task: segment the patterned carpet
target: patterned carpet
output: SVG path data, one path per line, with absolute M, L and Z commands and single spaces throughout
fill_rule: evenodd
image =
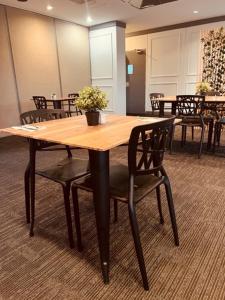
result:
M 23 175 L 28 156 L 27 144 L 25 140 L 13 137 L 0 139 L 0 299 L 30 299 L 110 299 L 174 299 L 178 300 L 185 299 L 225 299 L 225 161 L 222 153 L 215 155 L 204 153 L 201 159 L 197 158 L 197 147 L 194 143 L 190 143 L 183 149 L 175 142 L 175 150 L 172 155 L 166 154 L 165 166 L 171 180 L 177 217 L 181 246 L 175 248 L 166 204 L 163 190 L 163 208 L 165 219 L 165 225 L 159 225 L 157 207 L 154 193 L 139 204 L 138 208 L 141 236 L 150 286 L 150 291 L 146 292 L 143 288 L 136 258 L 129 224 L 127 207 L 119 203 L 119 219 L 117 224 L 111 223 L 111 252 L 110 285 L 104 285 L 101 278 L 93 206 L 89 195 L 84 192 L 80 194 L 80 205 L 84 250 L 82 254 L 78 253 L 76 249 L 72 250 L 68 246 L 61 187 L 57 184 L 42 178 L 37 177 L 37 208 L 35 234 L 33 238 L 29 236 L 24 214 Z M 38 153 L 38 165 L 44 166 L 64 157 L 64 153 L 60 152 L 54 153 Z M 125 148 L 117 148 L 110 153 L 112 158 L 122 161 L 126 161 L 126 153 Z M 86 151 L 74 151 L 74 155 L 85 157 Z

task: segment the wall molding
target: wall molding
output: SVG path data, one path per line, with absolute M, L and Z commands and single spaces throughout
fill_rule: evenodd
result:
M 115 27 L 113 26 L 119 27 L 126 28 L 126 23 L 125 23 L 121 21 L 109 21 L 111 22 L 107 22 L 96 25 L 90 26 L 89 29 L 91 31 L 98 29 L 102 29 L 110 27 Z
M 148 29 L 134 32 L 128 33 L 127 32 L 126 37 L 131 37 L 136 36 L 149 34 L 154 33 L 171 30 L 180 29 L 189 27 L 202 25 L 212 23 L 218 22 L 225 21 L 225 15 L 221 15 L 223 16 L 219 16 L 210 18 L 200 19 L 198 20 L 181 23 L 165 26 L 153 28 Z
M 3 5 L 4 15 L 5 13 L 6 22 L 7 32 L 9 45 L 11 61 L 12 63 L 13 74 L 15 85 L 16 90 L 17 102 L 19 114 L 23 113 L 22 112 L 22 110 L 20 100 L 19 89 L 17 80 L 16 71 L 15 63 L 13 53 L 11 37 L 10 33 L 9 24 L 7 8 L 7 6 Z
M 61 97 L 63 97 L 63 92 L 62 81 L 61 70 L 60 66 L 59 51 L 59 47 L 57 33 L 56 24 L 56 20 L 54 19 L 53 18 L 54 26 L 55 41 L 56 49 L 57 58 L 58 72 L 59 82 Z

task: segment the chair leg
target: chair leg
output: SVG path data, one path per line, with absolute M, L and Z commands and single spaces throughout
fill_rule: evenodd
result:
M 135 177 L 131 176 L 129 186 L 130 186 L 129 191 L 129 199 L 128 206 L 129 216 L 132 232 L 136 253 L 138 259 L 139 267 L 141 273 L 143 284 L 145 290 L 149 290 L 149 288 L 147 274 L 144 259 L 139 233 L 138 224 L 136 216 L 136 212 L 134 202 L 134 178 Z
M 174 137 L 175 130 L 175 126 L 174 123 L 171 129 L 170 139 L 169 144 L 169 149 L 171 155 L 172 153 L 172 149 Z
M 160 223 L 163 224 L 164 224 L 164 220 L 162 212 L 161 199 L 160 191 L 160 187 L 159 185 L 156 189 L 156 193 L 157 197 L 158 208 L 160 219 Z
M 200 159 L 202 153 L 202 149 L 204 138 L 204 127 L 203 125 L 201 132 L 200 146 L 199 151 L 198 158 Z
M 70 193 L 70 183 L 66 183 L 68 184 L 63 185 L 64 203 L 65 208 L 66 218 L 68 233 L 69 242 L 70 248 L 74 248 L 74 241 L 73 237 L 72 220 L 71 216 L 70 199 L 69 200 Z
M 192 142 L 194 139 L 194 127 L 192 127 Z
M 185 130 L 185 126 L 181 126 L 182 129 L 181 134 L 181 147 L 185 146 L 184 145 L 184 136 L 185 132 L 184 134 Z
M 218 133 L 219 127 L 217 123 L 215 123 L 214 132 L 213 147 L 213 153 L 215 153 L 216 143 L 218 140 Z
M 221 136 L 222 127 L 221 124 L 218 124 L 218 136 L 217 134 L 218 142 L 218 146 L 220 146 L 220 142 Z
M 174 236 L 175 245 L 178 246 L 179 246 L 179 239 L 177 227 L 176 220 L 175 211 L 173 201 L 172 193 L 170 183 L 168 177 L 165 177 L 165 181 L 164 182 L 166 193 L 169 210 L 172 227 Z
M 185 127 L 184 125 L 184 146 L 186 143 L 187 129 L 186 125 Z
M 24 178 L 25 197 L 25 203 L 26 217 L 26 221 L 28 225 L 30 222 L 30 163 L 28 163 L 28 164 L 25 171 Z
M 114 199 L 113 201 L 114 207 L 114 222 L 116 223 L 118 220 L 118 201 Z
M 146 270 L 143 253 L 140 239 L 138 225 L 137 221 L 135 208 L 133 204 L 132 206 L 129 201 L 128 208 L 130 221 L 131 225 L 132 233 L 134 241 L 136 253 L 138 259 L 139 267 L 142 277 L 143 285 L 145 290 L 149 290 L 149 288 Z
M 68 158 L 72 158 L 72 153 L 69 146 L 66 146 L 67 154 L 68 154 Z
M 78 191 L 76 187 L 72 186 L 72 193 L 73 205 L 74 211 L 75 225 L 77 237 L 77 247 L 79 252 L 81 252 L 83 249 L 81 233 L 80 217 L 79 208 L 78 195 Z

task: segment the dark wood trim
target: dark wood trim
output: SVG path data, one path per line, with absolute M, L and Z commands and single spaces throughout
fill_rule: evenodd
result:
M 107 22 L 96 25 L 90 26 L 89 29 L 91 31 L 93 30 L 106 28 L 115 26 L 119 27 L 126 28 L 126 23 L 119 21 L 109 21 L 111 22 Z
M 135 32 L 127 33 L 126 36 L 127 37 L 137 36 L 142 35 L 159 32 L 170 30 L 180 29 L 183 28 L 195 26 L 207 24 L 216 22 L 225 21 L 225 15 L 221 15 L 223 16 L 220 16 L 209 18 L 192 21 L 176 24 L 160 27 L 149 29 L 144 30 Z

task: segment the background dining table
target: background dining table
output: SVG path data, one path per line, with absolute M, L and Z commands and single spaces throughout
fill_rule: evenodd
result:
M 96 221 L 99 249 L 100 255 L 101 267 L 104 283 L 109 283 L 109 235 L 110 213 L 109 180 L 109 150 L 128 142 L 132 129 L 137 126 L 146 124 L 159 122 L 165 120 L 165 118 L 149 117 L 124 116 L 118 115 L 107 115 L 107 123 L 96 126 L 88 126 L 84 115 L 80 116 L 67 118 L 34 124 L 42 127 L 40 129 L 28 131 L 22 129 L 10 128 L 3 129 L 2 131 L 29 139 L 30 165 L 30 181 L 32 202 L 34 202 L 35 196 L 35 179 L 36 149 L 37 141 L 40 140 L 76 147 L 84 148 L 89 150 L 90 167 L 94 182 L 94 190 L 93 194 L 95 209 Z M 176 119 L 174 123 L 179 123 L 180 119 Z
M 69 101 L 73 101 L 76 99 L 73 97 L 67 97 L 63 98 L 65 97 L 60 98 L 62 97 L 58 97 L 54 99 L 47 98 L 44 100 L 48 103 L 51 103 L 54 109 L 62 109 L 63 105 L 63 102 L 67 102 L 68 103 Z M 34 101 L 33 99 L 30 100 Z
M 164 116 L 164 111 L 165 103 L 171 103 L 171 111 L 172 115 L 176 115 L 176 110 L 177 106 L 176 97 L 175 95 L 171 96 L 166 96 L 161 98 L 157 98 L 157 101 L 159 101 L 159 116 L 162 117 Z M 205 96 L 205 103 L 210 104 L 214 104 L 219 103 L 217 104 L 224 103 L 225 103 L 225 96 Z

